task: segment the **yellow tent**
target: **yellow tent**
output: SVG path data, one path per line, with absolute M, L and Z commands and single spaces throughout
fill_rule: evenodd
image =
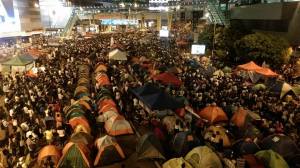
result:
M 185 157 L 185 160 L 189 162 L 194 168 L 222 168 L 222 164 L 219 158 L 209 147 L 205 146 L 199 146 L 190 151 Z
M 174 158 L 169 160 L 162 165 L 162 168 L 182 168 L 183 163 L 185 166 L 185 168 L 193 168 L 188 162 L 181 157 L 179 158 Z
M 105 128 L 108 134 L 113 136 L 129 134 L 133 134 L 133 131 L 130 124 L 129 123 L 123 116 L 119 115 L 118 116 L 114 116 L 109 119 L 105 122 Z

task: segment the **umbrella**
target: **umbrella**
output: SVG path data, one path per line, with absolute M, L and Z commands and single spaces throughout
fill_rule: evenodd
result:
M 180 156 L 184 155 L 188 152 L 195 147 L 200 145 L 201 143 L 199 139 L 190 132 L 178 132 L 174 137 L 172 142 L 172 146 L 176 156 Z
M 185 160 L 189 162 L 194 168 L 221 168 L 223 167 L 221 162 L 219 158 L 216 153 L 213 152 L 209 147 L 205 146 L 200 146 L 193 149 L 185 156 Z
M 260 159 L 262 159 L 267 167 L 272 168 L 289 168 L 289 166 L 283 158 L 277 153 L 272 150 L 263 150 L 258 152 L 254 155 Z
M 247 121 L 252 120 L 257 120 L 261 119 L 259 115 L 253 112 L 246 110 L 242 108 L 238 108 L 236 112 L 234 114 L 231 119 L 231 122 L 235 124 L 237 127 L 242 128 L 246 126 L 247 122 Z
M 236 141 L 233 145 L 233 148 L 236 153 L 240 155 L 255 154 L 256 152 L 260 151 L 260 147 L 254 142 L 250 140 L 251 141 L 241 139 L 241 140 Z

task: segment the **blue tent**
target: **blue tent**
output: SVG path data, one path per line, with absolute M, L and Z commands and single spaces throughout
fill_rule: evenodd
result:
M 131 90 L 136 97 L 140 100 L 147 106 L 152 110 L 161 110 L 172 109 L 176 109 L 184 107 L 184 104 L 181 102 L 177 101 L 177 100 L 153 85 L 149 84 L 146 85 L 139 88 L 136 88 Z

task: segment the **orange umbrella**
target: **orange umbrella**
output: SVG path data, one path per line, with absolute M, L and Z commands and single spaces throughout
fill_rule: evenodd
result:
M 219 107 L 215 105 L 210 105 L 206 107 L 199 112 L 198 111 L 198 115 L 202 118 L 206 120 L 212 124 L 213 123 L 224 121 L 227 121 L 228 119 L 228 118 L 225 112 Z
M 244 126 L 247 114 L 247 111 L 246 110 L 242 108 L 238 108 L 238 109 L 234 114 L 231 119 L 232 124 L 233 122 L 238 128 L 239 126 L 239 128 Z

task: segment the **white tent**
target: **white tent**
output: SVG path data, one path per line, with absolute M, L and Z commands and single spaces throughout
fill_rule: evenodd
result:
M 122 61 L 127 60 L 127 53 L 122 51 L 118 49 L 115 49 L 110 52 L 109 53 L 109 59 L 111 60 L 115 60 Z

